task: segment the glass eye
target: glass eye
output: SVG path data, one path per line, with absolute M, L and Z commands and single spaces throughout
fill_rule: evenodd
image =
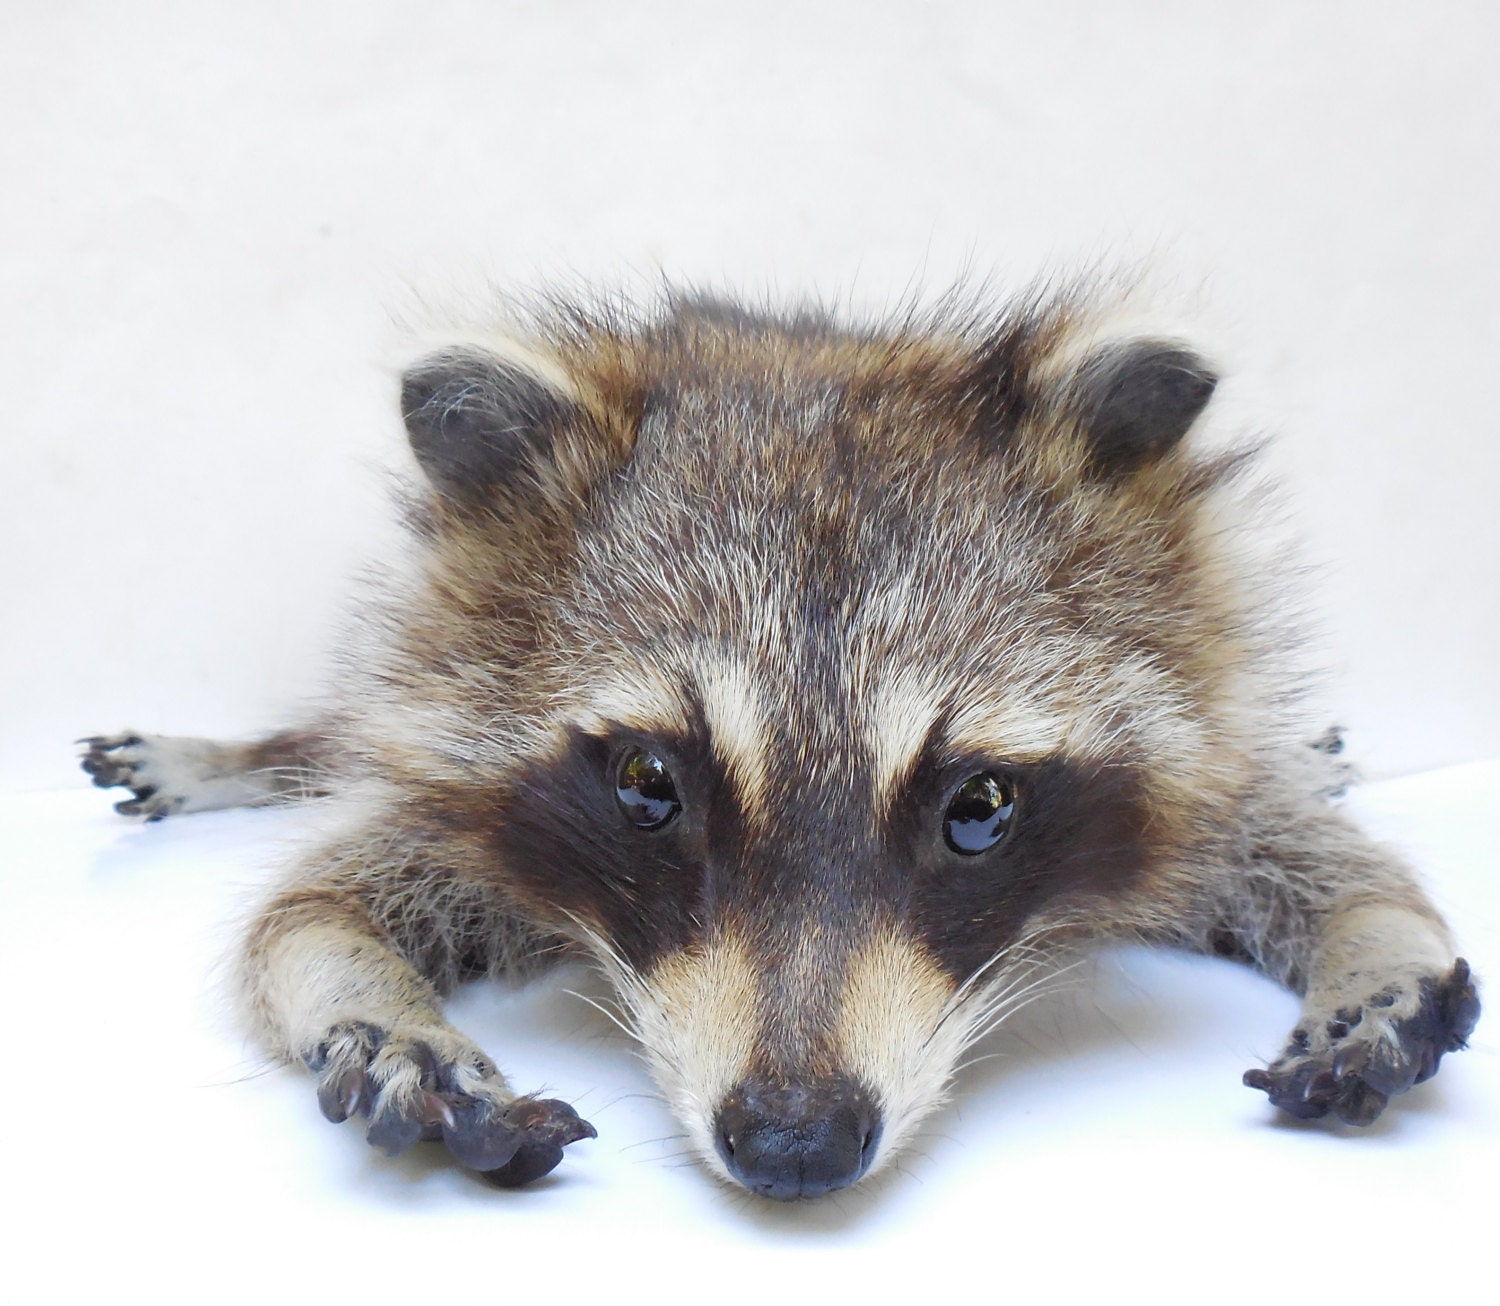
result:
M 960 854 L 971 855 L 982 853 L 1000 842 L 1010 827 L 1016 808 L 1015 788 L 1004 779 L 991 773 L 981 773 L 970 778 L 959 786 L 950 799 L 943 818 L 944 838 L 949 848 Z
M 642 750 L 627 754 L 620 762 L 616 774 L 616 799 L 622 813 L 631 824 L 642 830 L 657 830 L 674 819 L 682 809 L 673 781 L 663 761 L 656 755 Z

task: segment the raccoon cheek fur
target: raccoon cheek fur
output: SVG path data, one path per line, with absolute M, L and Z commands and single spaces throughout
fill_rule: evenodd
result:
M 1281 1057 L 1244 1077 L 1283 1111 L 1365 1124 L 1466 1041 L 1480 1009 L 1473 976 L 1409 869 L 1325 803 L 1345 779 L 1324 724 L 1295 716 L 1295 637 L 1249 543 L 1251 451 L 1200 452 L 1193 437 L 1217 385 L 1215 368 L 1175 333 L 1144 331 L 1129 293 L 1081 286 L 1022 295 L 1014 304 L 847 324 L 816 308 L 773 311 L 685 295 L 646 307 L 554 301 L 511 329 L 461 332 L 407 370 L 399 407 L 423 481 L 407 497 L 412 557 L 346 645 L 339 694 L 321 720 L 248 745 L 123 732 L 82 741 L 94 783 L 132 791 L 120 811 L 150 821 L 220 806 L 324 798 L 332 831 L 251 922 L 239 966 L 248 1018 L 267 1049 L 313 1072 L 320 1109 L 387 1152 L 441 1138 L 456 1162 L 510 1185 L 534 1181 L 594 1130 L 563 1103 L 517 1096 L 493 1061 L 445 1020 L 442 996 L 462 978 L 590 956 L 606 971 L 698 1153 L 717 1176 L 771 1199 L 816 1198 L 877 1170 L 943 1100 L 963 1049 L 1051 982 L 1062 956 L 1088 940 L 1126 936 L 1247 961 L 1304 996 L 1304 1012 Z

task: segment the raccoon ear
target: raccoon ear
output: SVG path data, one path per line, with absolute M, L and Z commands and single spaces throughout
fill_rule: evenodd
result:
M 1068 405 L 1079 420 L 1089 444 L 1095 469 L 1107 476 L 1128 473 L 1165 454 L 1180 442 L 1206 407 L 1219 379 L 1203 359 L 1180 344 L 1158 340 L 1138 340 L 1111 345 L 1092 353 L 1078 368 L 1069 387 Z
M 423 358 L 404 372 L 400 406 L 412 449 L 425 474 L 445 499 L 476 507 L 493 501 L 496 492 L 536 478 L 559 433 L 580 413 L 564 377 L 548 375 L 554 369 L 532 356 L 505 357 L 476 346 L 450 348 Z

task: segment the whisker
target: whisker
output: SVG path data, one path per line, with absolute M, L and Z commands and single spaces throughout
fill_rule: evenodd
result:
M 963 1044 L 966 1049 L 980 1041 L 1023 1008 L 1044 997 L 1068 987 L 1064 980 L 1064 976 L 1082 966 L 1084 960 L 1080 959 L 1061 970 L 1042 977 L 1018 992 L 1007 996 L 1003 1002 L 987 1009 L 979 1018 Z
M 622 1146 L 618 1149 L 621 1153 L 647 1146 L 676 1142 L 687 1138 L 687 1133 L 679 1133 L 643 1140 Z M 681 1152 L 669 1155 L 681 1156 Z
M 642 1100 L 664 1105 L 668 1105 L 667 1099 L 663 1094 L 643 1091 L 618 1094 L 612 1101 Z
M 1034 979 L 1024 985 L 1010 989 L 974 1013 L 974 1018 L 961 1047 L 967 1048 L 1024 1006 L 1061 987 L 1060 975 L 1048 974 Z
M 1042 964 L 1050 957 L 1049 951 L 1036 945 L 1050 934 L 1060 932 L 1068 923 L 1064 921 L 1040 925 L 1023 934 L 1000 949 L 963 981 L 945 1004 L 924 1046 L 930 1045 L 948 1023 L 967 1003 L 986 975 L 1000 962 L 1015 963 L 1019 966 Z
M 998 1059 L 1005 1059 L 1006 1054 L 999 1052 L 992 1052 L 968 1059 L 957 1064 L 954 1069 L 955 1075 L 963 1073 L 973 1067 L 988 1061 Z
M 566 994 L 582 1001 L 603 1015 L 628 1036 L 633 1040 L 639 1038 L 637 1032 L 603 1002 L 574 990 L 563 990 Z

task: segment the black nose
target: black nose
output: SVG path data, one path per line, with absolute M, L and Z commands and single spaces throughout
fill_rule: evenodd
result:
M 852 1184 L 865 1173 L 875 1153 L 880 1130 L 880 1114 L 868 1092 L 855 1082 L 841 1078 L 818 1079 L 809 1083 L 788 1083 L 753 1076 L 729 1094 L 716 1116 L 716 1146 L 731 1174 L 751 1191 L 778 1200 L 816 1197 Z

